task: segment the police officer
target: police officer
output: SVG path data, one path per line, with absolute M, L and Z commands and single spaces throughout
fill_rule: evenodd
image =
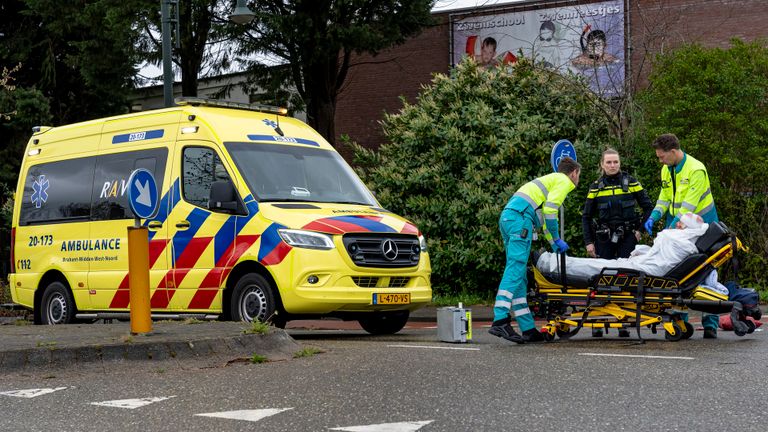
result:
M 641 184 L 629 174 L 620 170 L 621 166 L 619 154 L 616 150 L 609 148 L 603 152 L 600 163 L 602 174 L 600 178 L 591 184 L 584 207 L 582 217 L 582 224 L 587 253 L 591 257 L 597 257 L 606 259 L 627 258 L 637 244 L 642 221 L 646 220 L 653 209 L 653 205 Z M 637 204 L 642 209 L 642 215 L 636 212 Z
M 608 147 L 602 154 L 600 164 L 602 175 L 590 185 L 582 216 L 582 225 L 587 254 L 591 257 L 597 257 L 606 259 L 627 258 L 635 247 L 640 235 L 641 224 L 651 213 L 653 205 L 643 187 L 634 177 L 622 171 L 618 151 Z M 602 337 L 602 329 L 593 328 L 593 337 Z M 628 338 L 629 332 L 624 329 L 619 329 L 619 336 Z M 642 211 L 642 216 L 636 210 L 638 204 Z
M 650 216 L 645 220 L 644 226 L 648 233 L 652 234 L 654 224 L 664 218 L 663 224 L 665 228 L 674 227 L 681 216 L 687 213 L 696 213 L 707 223 L 719 222 L 719 218 L 711 192 L 707 170 L 703 163 L 686 153 L 682 151 L 678 138 L 673 134 L 661 134 L 652 144 L 659 162 L 663 165 L 661 169 L 661 177 L 662 185 L 655 207 Z M 704 328 L 704 338 L 717 338 L 717 330 L 719 323 L 719 316 L 705 313 L 701 321 Z M 687 313 L 683 313 L 683 319 L 687 322 Z

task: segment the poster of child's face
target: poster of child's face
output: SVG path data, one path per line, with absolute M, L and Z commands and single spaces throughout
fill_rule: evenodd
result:
M 585 76 L 594 92 L 606 96 L 616 96 L 621 94 L 625 77 L 624 2 L 620 0 L 612 0 L 579 5 L 506 13 L 497 11 L 483 15 L 481 10 L 477 15 L 466 16 L 452 23 L 453 50 L 452 57 L 453 64 L 457 64 L 465 57 L 473 58 L 485 67 L 502 66 L 512 66 L 521 54 L 540 65 L 564 73 L 572 73 Z M 492 39 L 493 45 L 485 44 Z

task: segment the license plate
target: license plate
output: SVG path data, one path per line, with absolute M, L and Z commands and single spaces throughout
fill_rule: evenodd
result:
M 410 293 L 373 293 L 373 304 L 410 304 Z

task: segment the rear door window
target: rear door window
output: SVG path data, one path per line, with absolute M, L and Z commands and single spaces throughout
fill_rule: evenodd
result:
M 129 207 L 127 192 L 129 177 L 134 170 L 143 168 L 152 173 L 157 185 L 158 191 L 162 191 L 167 157 L 168 152 L 166 148 L 159 148 L 147 150 L 125 152 L 99 156 L 96 166 L 93 184 L 93 220 L 132 219 L 134 216 Z

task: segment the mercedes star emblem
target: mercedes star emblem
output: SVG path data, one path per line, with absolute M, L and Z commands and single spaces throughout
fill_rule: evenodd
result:
M 381 250 L 386 260 L 393 261 L 397 258 L 398 253 L 398 249 L 396 244 L 392 239 L 387 239 L 381 242 Z

